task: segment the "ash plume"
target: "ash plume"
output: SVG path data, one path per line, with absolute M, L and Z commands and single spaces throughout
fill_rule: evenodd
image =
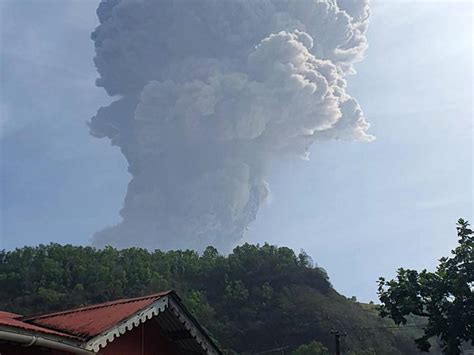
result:
M 368 125 L 356 100 L 346 93 L 346 76 L 354 73 L 353 64 L 362 59 L 367 43 L 365 35 L 369 14 L 368 0 L 105 0 L 100 3 L 97 12 L 100 23 L 92 35 L 96 50 L 95 63 L 100 75 L 96 84 L 118 99 L 108 106 L 100 108 L 89 124 L 92 136 L 109 138 L 126 156 L 132 176 L 121 213 L 123 221 L 94 235 L 95 245 L 138 246 L 150 248 L 192 248 L 201 250 L 209 244 L 225 250 L 242 238 L 270 192 L 264 177 L 268 166 L 275 157 L 307 158 L 310 145 L 317 140 L 340 139 L 369 141 L 374 138 L 366 133 Z

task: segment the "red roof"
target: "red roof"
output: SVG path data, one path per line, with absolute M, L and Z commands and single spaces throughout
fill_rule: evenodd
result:
M 136 315 L 145 310 L 148 312 L 148 308 L 161 299 L 159 308 L 171 305 L 171 310 L 164 311 L 157 321 L 161 329 L 171 337 L 171 333 L 182 332 L 190 332 L 191 337 L 185 337 L 179 340 L 171 338 L 174 343 L 185 353 L 209 353 L 209 349 L 213 349 L 212 353 L 222 354 L 218 348 L 188 311 L 184 307 L 174 291 L 168 291 L 137 298 L 123 299 L 87 306 L 65 311 L 29 317 L 25 317 L 13 313 L 0 311 L 0 330 L 5 328 L 9 331 L 24 330 L 29 334 L 33 333 L 37 336 L 45 335 L 54 336 L 52 340 L 62 342 L 56 338 L 68 338 L 73 346 L 88 347 L 96 351 L 122 334 L 118 326 L 122 323 L 129 331 L 132 323 L 136 325 L 134 316 L 141 317 L 145 314 Z M 149 319 L 149 314 L 157 309 L 152 308 L 145 316 Z M 162 299 L 168 295 L 172 300 L 166 299 Z M 191 332 L 192 327 L 197 333 Z
M 14 313 L 4 311 L 0 311 L 0 319 L 5 318 L 17 318 L 22 316 Z
M 124 299 L 78 308 L 70 310 L 32 317 L 23 318 L 22 321 L 26 322 L 34 326 L 44 327 L 52 330 L 67 333 L 85 339 L 91 338 L 109 329 L 124 320 L 132 316 L 141 310 L 151 305 L 162 297 L 172 293 L 172 291 L 167 291 L 143 297 Z
M 33 332 L 37 332 L 52 335 L 62 337 L 73 338 L 77 338 L 73 336 L 49 329 L 26 323 L 21 320 L 21 316 L 13 313 L 0 311 L 0 326 L 19 328 L 25 330 Z

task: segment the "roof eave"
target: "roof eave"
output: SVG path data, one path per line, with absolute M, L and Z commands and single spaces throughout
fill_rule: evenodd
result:
M 83 348 L 80 341 L 74 341 L 57 336 L 49 335 L 36 332 L 32 332 L 15 327 L 3 326 L 0 326 L 0 340 L 18 343 L 25 347 L 34 346 L 38 346 L 52 349 L 61 350 L 77 354 L 94 354 L 94 352 Z
M 84 346 L 87 349 L 97 352 L 118 337 L 135 328 L 163 312 L 168 308 L 172 311 L 175 316 L 180 320 L 184 327 L 201 347 L 206 354 L 211 355 L 221 355 L 222 353 L 195 319 L 184 306 L 178 296 L 175 292 L 170 292 L 143 309 L 109 329 L 87 340 Z
M 85 344 L 85 348 L 97 352 L 115 339 L 117 338 L 155 316 L 164 311 L 168 305 L 168 296 L 164 296 L 143 309 L 126 319 L 109 329 L 89 339 Z

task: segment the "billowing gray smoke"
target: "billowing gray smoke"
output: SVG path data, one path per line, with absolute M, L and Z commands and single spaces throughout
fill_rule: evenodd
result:
M 369 141 L 373 138 L 366 133 L 368 126 L 357 102 L 347 94 L 345 77 L 353 72 L 353 63 L 361 59 L 367 46 L 365 34 L 369 15 L 368 0 L 104 0 L 97 9 L 100 24 L 92 35 L 96 48 L 95 62 L 100 75 L 96 83 L 118 99 L 110 105 L 100 108 L 90 123 L 91 133 L 98 137 L 107 137 L 120 148 L 127 159 L 132 177 L 121 213 L 123 222 L 95 234 L 95 245 L 140 246 L 151 248 L 201 248 L 212 244 L 224 249 L 241 239 L 270 191 L 264 179 L 269 161 L 278 156 L 307 157 L 309 146 L 318 139 L 350 139 Z

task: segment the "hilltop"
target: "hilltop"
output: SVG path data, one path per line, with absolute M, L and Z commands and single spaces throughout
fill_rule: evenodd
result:
M 17 249 L 13 251 L 0 251 L 0 309 L 22 314 L 32 314 L 63 309 L 125 297 L 133 297 L 168 289 L 175 289 L 199 320 L 229 353 L 271 353 L 270 349 L 282 349 L 288 354 L 300 345 L 316 341 L 333 350 L 332 328 L 344 331 L 348 334 L 343 340 L 343 348 L 347 354 L 368 354 L 402 355 L 418 354 L 409 331 L 397 331 L 389 321 L 379 319 L 373 306 L 363 305 L 338 293 L 332 286 L 325 270 L 313 264 L 312 260 L 302 251 L 298 256 L 290 248 L 265 245 L 243 244 L 227 256 L 220 255 L 215 248 L 209 247 L 201 254 L 188 250 L 150 252 L 144 249 L 134 248 L 119 250 L 109 247 L 102 249 L 78 246 L 52 244 Z

